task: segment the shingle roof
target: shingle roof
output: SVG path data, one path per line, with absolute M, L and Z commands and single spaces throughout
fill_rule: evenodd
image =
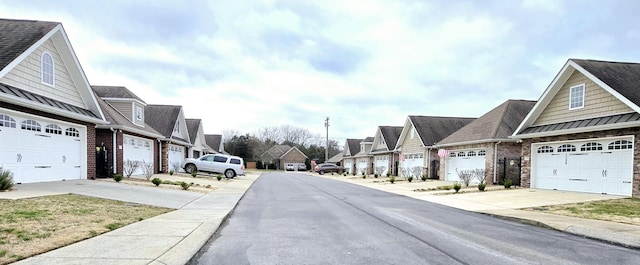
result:
M 365 139 L 360 142 L 372 142 L 374 141 L 374 137 L 366 137 Z
M 71 112 L 93 118 L 101 119 L 98 115 L 87 109 L 81 108 L 77 106 L 66 103 L 44 96 L 40 95 L 24 90 L 8 85 L 0 83 L 0 92 L 9 96 L 16 97 L 23 99 L 28 100 L 36 104 L 40 104 L 45 105 L 62 110 Z
M 216 134 L 205 134 L 205 138 L 206 144 L 216 151 L 219 152 L 220 152 L 220 147 L 222 143 L 222 135 Z
M 192 144 L 194 144 L 197 136 L 198 130 L 200 126 L 201 122 L 201 119 L 185 119 L 186 124 L 189 135 L 191 145 Z
M 393 150 L 395 147 L 402 131 L 403 127 L 401 126 L 379 126 L 381 133 L 381 135 L 384 139 L 387 146 L 388 150 Z
M 491 110 L 482 116 L 474 120 L 467 125 L 443 139 L 437 144 L 447 144 L 467 142 L 472 141 L 506 139 L 514 132 L 536 103 L 535 101 L 521 100 L 508 100 Z
M 629 100 L 635 104 L 640 106 L 640 89 L 638 89 L 640 82 L 640 63 L 616 62 L 576 59 L 569 59 L 571 60 L 603 82 Z
M 330 163 L 334 163 L 334 164 L 339 162 L 341 161 L 343 157 L 343 153 L 341 152 L 339 153 L 334 156 L 330 158 L 325 162 Z
M 364 140 L 362 139 L 346 139 L 347 145 L 349 149 L 349 156 L 352 156 L 358 153 L 360 150 L 359 144 Z M 346 154 L 345 155 L 346 157 Z
M 56 22 L 50 22 L 30 20 L 20 20 L 0 19 L 0 69 L 4 69 L 9 64 L 52 30 L 61 23 Z
M 97 95 L 103 98 L 112 98 L 131 99 L 135 99 L 139 101 L 144 103 L 145 102 L 128 89 L 122 86 L 91 86 Z
M 152 137 L 161 137 L 162 135 L 157 131 L 149 126 L 145 126 L 143 127 L 135 125 L 109 104 L 99 97 L 95 97 L 98 103 L 104 114 L 105 118 L 109 123 L 108 125 L 100 125 L 105 127 L 98 127 L 101 128 L 108 128 L 113 126 L 118 125 L 122 126 L 124 130 L 133 130 L 145 132 L 147 136 Z
M 145 119 L 146 123 L 159 132 L 166 138 L 171 138 L 172 133 L 175 125 L 178 119 L 179 114 L 182 107 L 175 105 L 147 105 L 145 108 Z M 189 142 L 188 139 L 184 141 Z
M 424 146 L 431 146 L 473 121 L 476 118 L 447 117 L 425 116 L 409 116 L 410 119 L 422 141 Z

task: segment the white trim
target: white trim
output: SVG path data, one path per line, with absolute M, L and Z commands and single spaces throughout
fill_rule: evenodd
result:
M 146 106 L 148 105 L 144 102 L 140 100 L 138 100 L 134 98 L 118 98 L 104 97 L 100 97 L 105 101 L 122 102 L 128 102 L 132 101 L 136 103 L 138 103 L 144 106 Z
M 97 118 L 93 118 L 85 115 L 78 114 L 74 112 L 67 111 L 47 105 L 42 104 L 29 100 L 9 95 L 8 97 L 0 97 L 6 102 L 14 104 L 32 109 L 39 110 L 52 114 L 74 119 L 87 122 L 98 124 L 106 124 L 110 123 L 105 120 Z
M 41 83 L 44 85 L 51 87 L 55 87 L 56 79 L 55 61 L 52 55 L 47 51 L 45 51 L 41 54 L 40 59 L 40 71 Z M 45 56 L 46 56 L 51 59 L 51 83 L 46 82 L 45 79 Z
M 585 107 L 585 103 L 586 89 L 585 83 L 583 83 L 578 85 L 572 86 L 569 89 L 569 110 L 581 109 Z M 580 88 L 581 87 L 582 88 L 581 103 L 581 105 L 576 107 L 572 107 L 573 103 L 577 103 L 578 102 L 573 102 L 573 95 L 574 89 Z
M 569 134 L 582 133 L 588 132 L 609 130 L 629 128 L 636 127 L 640 126 L 640 121 L 633 121 L 635 122 L 630 122 L 614 124 L 586 127 L 570 129 L 550 131 L 537 133 L 531 133 L 513 136 L 511 136 L 515 139 L 523 139 L 553 136 Z

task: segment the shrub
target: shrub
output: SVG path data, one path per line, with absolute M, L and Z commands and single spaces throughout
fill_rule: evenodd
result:
M 390 183 L 392 183 L 392 185 L 395 181 L 395 176 L 390 176 L 389 179 Z
M 195 170 L 191 172 L 191 176 L 195 178 L 197 175 L 197 170 Z
M 374 178 L 378 178 L 378 174 L 376 172 L 374 175 Z
M 156 177 L 157 178 L 153 178 L 151 181 L 155 186 L 159 186 L 162 182 L 162 180 L 161 179 Z
M 486 184 L 484 181 L 478 184 L 478 188 L 480 191 L 484 191 L 486 186 Z
M 423 174 L 421 177 L 421 178 L 423 182 L 427 180 L 427 175 Z
M 408 182 L 412 182 L 413 178 L 413 176 L 410 176 L 407 178 Z
M 189 184 L 185 182 L 181 182 L 180 185 L 181 186 L 183 190 L 188 190 L 190 188 L 190 184 Z
M 169 175 L 173 175 L 174 174 L 174 170 L 172 169 L 169 171 Z
M 453 185 L 453 189 L 454 189 L 457 194 L 461 188 L 462 184 L 461 186 L 461 183 L 456 181 Z
M 386 176 L 389 177 L 391 176 L 391 173 L 389 172 L 387 172 Z
M 217 175 L 216 178 L 219 182 L 222 178 L 222 176 L 221 175 Z
M 11 171 L 7 170 L 4 170 L 1 166 L 0 169 L 0 190 L 6 191 L 4 190 L 10 190 L 14 185 L 13 178 L 13 174 Z
M 362 177 L 364 179 L 366 179 L 366 176 L 363 172 Z
M 355 171 L 351 173 L 353 174 L 351 175 L 356 176 L 357 173 Z
M 123 178 L 124 177 L 120 174 L 114 174 L 113 176 L 114 182 L 115 180 L 118 184 Z
M 471 170 L 460 170 L 462 171 L 457 171 L 457 173 L 460 179 L 465 186 L 466 187 L 468 187 L 474 175 L 472 174 L 475 173 Z
M 127 177 L 128 179 L 140 166 L 140 161 L 135 161 L 127 159 L 124 163 L 123 165 L 123 169 L 124 173 Z
M 146 180 L 150 180 L 154 173 L 153 164 L 154 163 L 145 163 L 143 160 L 142 163 L 140 165 L 143 171 L 143 175 L 145 176 Z
M 512 180 L 510 179 L 506 179 L 503 184 L 505 188 L 505 189 L 509 189 L 512 185 Z

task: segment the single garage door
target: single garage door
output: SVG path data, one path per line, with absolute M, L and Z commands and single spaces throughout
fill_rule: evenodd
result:
M 349 174 L 351 174 L 353 170 L 353 161 L 351 160 L 345 160 L 344 163 L 344 167 L 345 171 Z
M 485 169 L 485 164 L 486 152 L 483 150 L 457 150 L 455 151 L 450 151 L 449 156 L 446 163 L 447 171 L 445 179 L 449 181 L 460 181 L 459 177 L 458 172 L 465 170 Z M 471 183 L 479 183 L 479 180 L 475 178 L 471 180 Z
M 403 177 L 413 176 L 415 177 L 419 177 L 421 176 L 424 164 L 424 155 L 422 154 L 407 154 L 409 155 L 404 155 L 404 160 L 402 161 L 402 165 Z
M 86 127 L 42 117 L 21 114 L 0 110 L 0 166 L 13 172 L 14 183 L 23 183 L 66 180 L 86 178 Z
M 169 147 L 169 155 L 168 153 L 169 167 L 171 169 L 175 170 L 176 166 L 179 169 L 175 172 L 184 172 L 184 169 L 180 168 L 181 163 L 182 163 L 185 158 L 185 148 L 182 146 L 170 144 Z
M 365 173 L 369 173 L 365 171 L 367 170 L 367 159 L 358 159 L 357 170 L 357 172 L 360 176 L 363 172 Z
M 144 175 L 144 170 L 141 163 L 153 163 L 153 141 L 148 139 L 141 138 L 128 135 L 124 135 L 123 161 L 131 160 L 132 161 L 138 161 L 140 165 L 133 173 L 132 175 Z
M 633 136 L 621 138 L 593 139 L 567 142 L 537 143 L 532 145 L 532 170 L 531 175 L 532 187 L 536 188 L 619 195 L 632 196 L 633 166 Z
M 389 161 L 388 160 L 388 156 L 376 156 L 375 159 L 376 159 L 375 164 L 375 173 L 377 173 L 381 175 L 381 176 L 385 176 L 387 174 L 388 170 L 388 165 Z

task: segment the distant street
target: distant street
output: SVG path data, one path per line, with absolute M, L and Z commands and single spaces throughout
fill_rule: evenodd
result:
M 507 221 L 484 215 L 464 211 L 333 180 L 292 173 L 269 173 L 259 178 L 241 201 L 219 234 L 203 247 L 202 252 L 192 260 L 192 264 L 640 264 L 640 251 L 616 246 L 555 231 Z

